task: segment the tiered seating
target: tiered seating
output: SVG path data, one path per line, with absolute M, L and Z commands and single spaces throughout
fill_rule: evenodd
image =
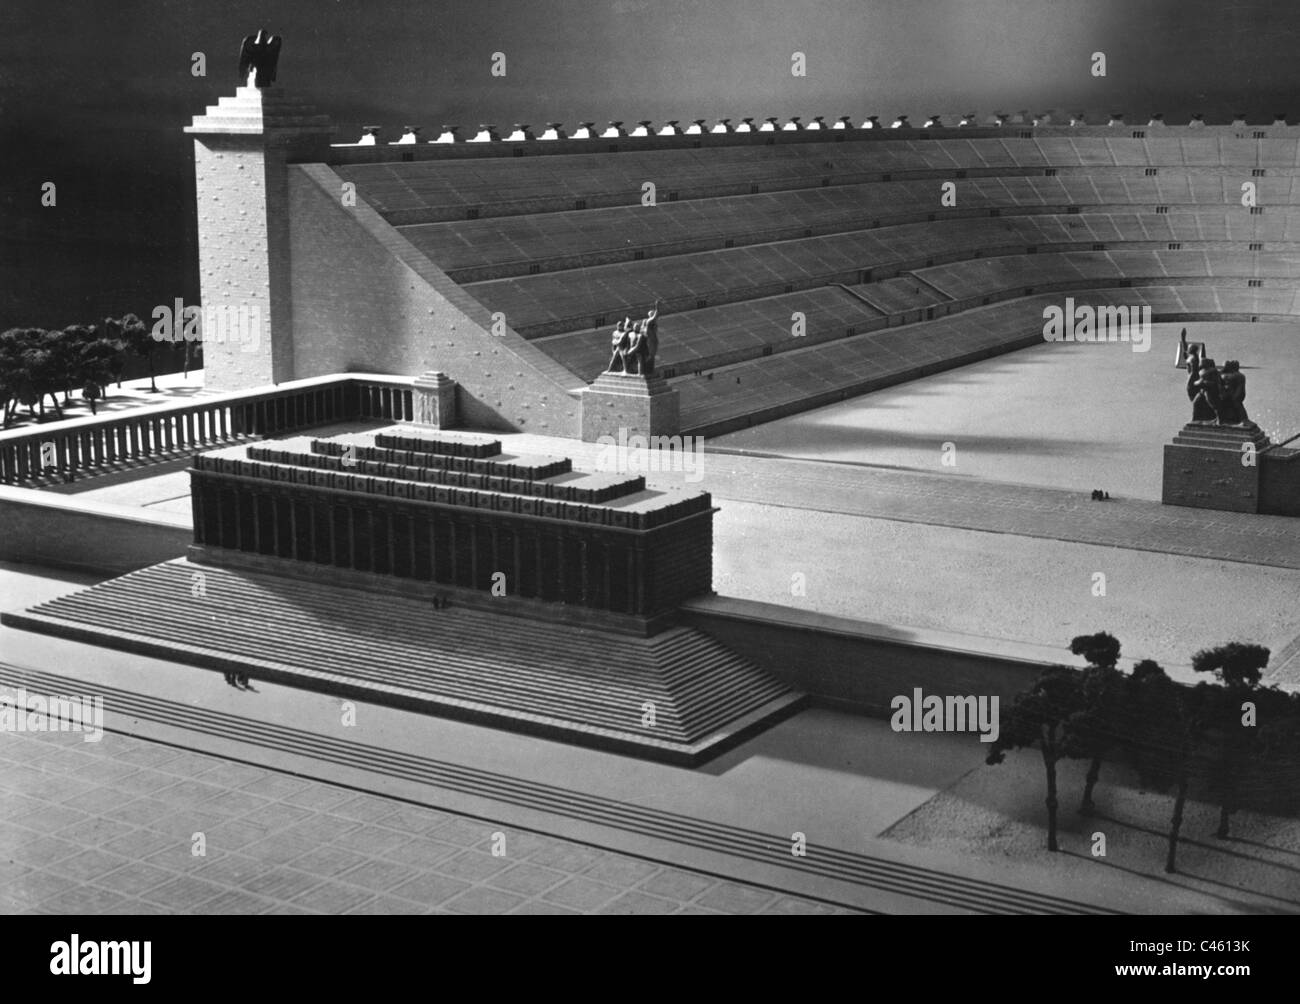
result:
M 812 344 L 884 327 L 888 318 L 878 309 L 835 286 L 675 314 L 671 325 L 661 325 L 657 367 L 660 373 L 669 377 L 736 362 L 783 350 L 791 344 Z M 546 338 L 539 342 L 546 352 L 589 382 L 603 371 L 610 358 L 609 331 L 588 329 Z M 804 315 L 803 336 L 794 335 L 796 312 Z
M 1244 316 L 1291 312 L 1273 287 L 1296 280 L 1300 243 L 1295 144 L 1244 144 L 1220 137 L 1153 137 L 1145 146 L 1121 135 L 1022 137 L 1011 131 L 997 137 L 852 141 L 471 159 L 339 168 L 412 244 L 493 312 L 582 379 L 592 381 L 608 363 L 610 329 L 617 320 L 661 305 L 659 372 L 695 387 L 695 374 L 722 367 L 753 368 L 785 386 L 779 407 L 884 379 L 1006 348 L 1019 338 L 1003 319 L 988 332 L 977 321 L 921 331 L 901 349 L 894 329 L 947 323 L 958 313 L 1044 292 L 1178 287 L 1165 298 L 1174 313 L 1223 314 L 1230 299 Z M 872 360 L 867 371 L 847 357 L 837 376 L 817 375 L 815 366 L 860 341 Z M 703 402 L 683 403 L 696 429 L 710 427 Z M 1255 184 L 1256 212 L 1240 203 L 1243 178 Z M 656 185 L 656 206 L 641 205 L 645 182 Z M 957 183 L 955 205 L 941 202 L 945 181 Z M 689 394 L 721 395 L 716 381 Z
M 849 287 L 850 291 L 862 297 L 886 315 L 907 315 L 913 312 L 926 310 L 951 299 L 947 294 L 929 285 L 924 281 L 908 276 Z
M 338 165 L 336 172 L 356 184 L 360 195 L 395 224 L 465 219 L 467 210 L 476 209 L 481 217 L 571 210 L 579 199 L 590 207 L 638 204 L 644 181 L 653 181 L 660 191 L 689 199 L 878 181 L 887 174 L 897 178 L 967 172 L 971 181 L 981 172 L 1001 177 L 1054 171 L 1084 179 L 1120 174 L 1143 185 L 1157 181 L 1131 169 L 1158 164 L 1159 178 L 1169 177 L 1169 187 L 1154 186 L 1153 191 L 1177 191 L 1179 175 L 1210 167 L 1230 181 L 1221 167 L 1233 147 L 1221 147 L 1218 140 L 1175 142 L 1170 153 L 1153 159 L 1124 143 L 1095 136 L 1031 140 L 995 139 L 798 144 L 769 147 L 727 147 L 699 150 L 625 151 L 613 157 L 601 153 L 388 164 Z M 1288 201 L 1283 174 L 1270 175 L 1264 189 L 1274 205 Z M 1198 190 L 1209 200 L 1216 185 L 1211 172 Z M 1272 173 L 1295 169 L 1295 162 L 1268 165 Z M 1116 187 L 1117 202 L 1132 202 Z M 1267 163 L 1251 157 L 1244 167 Z
M 1232 279 L 1293 280 L 1300 276 L 1300 260 L 1280 257 L 1264 258 L 1232 251 L 1168 250 L 1131 251 L 1121 251 L 1020 255 L 956 262 L 913 271 L 912 275 L 957 302 L 1014 290 L 1120 285 L 1126 280 L 1138 285 L 1169 279 L 1194 281 Z M 865 293 L 881 283 L 854 288 Z
M 935 217 L 945 219 L 993 208 L 1009 216 L 1031 208 L 1065 214 L 1074 205 L 1092 213 L 1132 206 L 1166 205 L 1181 214 L 1190 207 L 1220 208 L 1233 202 L 1228 179 L 1183 174 L 1179 177 L 1117 179 L 1109 186 L 1094 178 L 1017 177 L 968 179 L 961 184 L 958 205 L 949 209 L 940 205 L 941 187 L 933 180 L 881 183 L 656 204 L 651 211 L 640 205 L 564 213 L 546 213 L 401 227 L 403 235 L 457 281 L 465 283 L 503 276 L 603 264 L 614 255 L 627 259 L 637 252 L 654 257 L 722 246 L 791 239 Z M 1258 196 L 1264 204 L 1288 198 L 1292 178 L 1260 179 L 1273 189 Z
M 834 283 L 860 283 L 864 274 L 891 276 L 899 271 L 930 266 L 935 259 L 1018 254 L 1032 247 L 1041 250 L 1081 249 L 1131 239 L 1165 247 L 1170 243 L 1193 243 L 1199 238 L 1198 214 L 1140 216 L 1141 214 L 1063 215 L 951 220 L 884 228 L 639 261 L 616 263 L 579 271 L 542 274 L 467 284 L 466 288 L 491 310 L 503 312 L 514 330 L 528 338 L 614 324 L 617 311 L 645 311 L 659 298 L 669 316 L 717 303 L 764 297 Z M 1210 211 L 1211 226 L 1224 217 L 1223 211 Z
M 942 319 L 880 330 L 852 338 L 784 353 L 676 381 L 681 397 L 683 431 L 689 434 L 716 435 L 1003 352 L 1042 342 L 1044 306 L 1061 304 L 1061 295 L 1042 295 L 966 311 Z M 1294 290 L 1232 290 L 1185 287 L 1136 287 L 1072 294 L 1078 303 L 1150 306 L 1156 321 L 1159 317 L 1283 315 L 1300 314 L 1300 298 Z

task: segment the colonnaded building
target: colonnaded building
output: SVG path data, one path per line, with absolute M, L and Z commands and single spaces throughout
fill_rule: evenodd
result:
M 355 143 L 292 89 L 248 85 L 193 118 L 200 276 L 206 324 L 202 394 L 183 400 L 0 434 L 4 510 L 20 531 L 4 558 L 81 577 L 21 579 L 2 619 L 17 654 L 0 681 L 36 693 L 82 688 L 105 696 L 108 727 L 150 771 L 152 742 L 187 748 L 212 787 L 218 861 L 161 860 L 157 886 L 92 875 L 61 891 L 69 903 L 114 895 L 174 909 L 459 910 L 1068 912 L 1230 910 L 1274 895 L 1253 877 L 1231 903 L 1209 885 L 1157 878 L 1141 837 L 1114 837 L 1125 871 L 1043 855 L 1037 823 L 985 792 L 983 756 L 998 724 L 934 735 L 887 725 L 899 696 L 1010 704 L 1047 665 L 1070 663 L 1069 636 L 1104 629 L 1189 680 L 1191 651 L 1242 632 L 1273 647 L 1268 683 L 1300 684 L 1300 624 L 1275 598 L 1300 575 L 1300 453 L 1294 452 L 1300 128 L 1285 122 L 1169 125 L 1160 117 L 907 115 L 371 128 Z M 1232 414 L 1194 392 L 1216 354 L 1239 392 Z M 369 792 L 335 813 L 331 785 Z M 19 864 L 57 877 L 58 860 Z

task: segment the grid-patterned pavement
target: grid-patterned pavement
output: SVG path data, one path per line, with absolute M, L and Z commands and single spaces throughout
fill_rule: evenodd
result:
M 427 913 L 480 914 L 849 914 L 855 911 L 392 799 L 117 734 L 91 744 L 75 733 L 2 733 L 0 737 L 0 912 L 87 914 Z M 201 833 L 204 855 L 195 854 Z

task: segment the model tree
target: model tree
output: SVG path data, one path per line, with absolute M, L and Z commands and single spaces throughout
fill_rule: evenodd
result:
M 23 330 L 23 345 L 21 353 L 21 369 L 25 379 L 24 398 L 29 407 L 33 397 L 39 410 L 40 420 L 44 420 L 44 399 L 50 396 L 56 418 L 63 418 L 57 394 L 62 385 L 61 363 L 57 347 L 53 345 L 48 333 L 42 329 L 31 328 Z
M 1200 651 L 1193 656 L 1192 666 L 1197 673 L 1212 673 L 1219 684 L 1209 696 L 1213 702 L 1211 713 L 1217 746 L 1212 769 L 1213 786 L 1220 802 L 1220 815 L 1216 838 L 1225 839 L 1230 835 L 1230 820 L 1240 803 L 1240 786 L 1245 782 L 1250 762 L 1258 758 L 1259 683 L 1270 656 L 1270 650 L 1260 645 L 1231 642 L 1225 645 Z
M 1067 721 L 1083 709 L 1082 674 L 1068 667 L 1053 667 L 1044 671 L 1029 690 L 1017 696 L 1008 717 L 1001 724 L 1000 732 L 986 759 L 987 764 L 1000 764 L 1008 750 L 1037 746 L 1041 752 L 1046 776 L 1046 805 L 1048 813 L 1048 850 L 1054 852 L 1059 850 L 1057 835 L 1057 764 L 1067 753 L 1065 734 Z
M 50 355 L 51 378 L 57 385 L 57 390 L 62 392 L 64 404 L 71 403 L 72 386 L 75 381 L 75 366 L 79 346 L 88 336 L 88 331 L 84 326 L 71 325 L 66 328 L 50 330 L 43 333 L 43 345 Z
M 79 346 L 76 368 L 77 380 L 82 383 L 81 396 L 90 403 L 92 414 L 97 414 L 96 402 L 105 396 L 104 389 L 112 377 L 118 351 L 114 341 L 104 336 L 102 329 L 97 326 L 89 330 L 90 337 Z
M 1207 683 L 1190 688 L 1173 681 L 1157 663 L 1146 660 L 1134 666 L 1130 696 L 1135 716 L 1143 725 L 1142 735 L 1134 742 L 1140 775 L 1148 783 L 1160 789 L 1174 788 L 1174 800 L 1169 831 L 1165 872 L 1176 872 L 1177 849 L 1195 757 L 1211 725 L 1215 699 Z
M 143 358 L 147 361 L 151 384 L 150 392 L 157 393 L 156 380 L 156 349 L 158 344 L 152 336 L 147 326 L 134 313 L 127 313 L 121 320 L 123 338 L 130 350 L 136 355 Z
M 1268 784 L 1268 790 L 1274 804 L 1290 809 L 1300 803 L 1300 691 L 1288 693 L 1275 686 L 1257 691 L 1259 702 L 1259 764 Z
M 103 341 L 114 348 L 111 371 L 118 388 L 120 389 L 129 354 L 131 350 L 126 341 L 123 331 L 122 321 L 116 318 L 106 317 L 98 326 L 100 337 Z
M 23 370 L 23 329 L 10 329 L 0 333 L 0 396 L 3 400 L 4 411 L 3 424 L 4 428 L 8 428 L 21 401 L 23 385 L 25 381 L 25 374 Z
M 1096 634 L 1076 636 L 1070 643 L 1070 652 L 1085 657 L 1089 664 L 1081 676 L 1082 707 L 1067 722 L 1065 739 L 1066 755 L 1072 758 L 1084 758 L 1090 761 L 1079 811 L 1084 817 L 1095 813 L 1093 795 L 1104 761 L 1111 756 L 1124 732 L 1128 678 L 1116 668 L 1121 648 L 1119 641 L 1105 631 Z

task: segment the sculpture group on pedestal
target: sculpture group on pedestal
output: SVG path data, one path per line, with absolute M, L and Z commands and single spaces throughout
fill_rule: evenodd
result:
M 606 372 L 648 376 L 653 375 L 658 344 L 657 331 L 658 300 L 646 318 L 634 324 L 628 317 L 617 323 L 611 336 L 612 354 Z
M 1186 343 L 1186 328 L 1180 335 L 1179 359 L 1186 368 L 1188 375 L 1186 390 L 1193 409 L 1191 422 L 1201 424 L 1228 425 L 1253 428 L 1254 424 L 1249 420 L 1244 406 L 1245 390 L 1245 377 L 1237 360 L 1228 360 L 1220 371 L 1213 359 L 1208 356 L 1203 343 Z

